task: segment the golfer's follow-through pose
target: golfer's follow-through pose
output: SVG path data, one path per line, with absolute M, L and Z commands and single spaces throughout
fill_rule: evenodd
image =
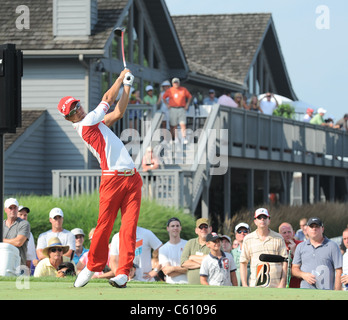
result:
M 80 272 L 74 283 L 74 287 L 81 287 L 87 284 L 95 272 L 101 272 L 107 263 L 109 238 L 119 209 L 121 209 L 120 247 L 119 264 L 114 277 L 109 282 L 112 286 L 125 287 L 128 279 L 129 271 L 133 264 L 136 240 L 136 230 L 141 201 L 141 193 L 142 179 L 136 171 L 131 157 L 121 141 L 109 128 L 118 120 L 122 118 L 128 104 L 130 89 L 133 83 L 134 77 L 129 70 L 125 68 L 111 87 L 104 95 L 99 105 L 92 111 L 86 114 L 80 103 L 80 101 L 70 96 L 62 98 L 58 106 L 59 112 L 64 116 L 66 120 L 70 121 L 89 149 L 98 160 L 102 171 L 100 190 L 99 217 L 89 250 L 87 266 Z M 123 82 L 124 86 L 122 95 L 113 112 L 107 113 L 110 107 L 115 101 Z

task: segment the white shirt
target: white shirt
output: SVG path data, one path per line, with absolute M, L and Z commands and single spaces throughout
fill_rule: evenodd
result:
M 53 238 L 54 237 L 58 237 L 61 242 L 64 246 L 68 245 L 70 249 L 75 251 L 76 250 L 75 237 L 73 233 L 67 230 L 63 229 L 63 231 L 61 232 L 56 233 L 51 230 L 48 231 L 39 235 L 38 241 L 37 244 L 37 249 L 43 249 L 47 247 L 49 239 Z
M 110 107 L 107 102 L 102 101 L 95 109 L 87 114 L 84 119 L 79 122 L 72 124 L 73 126 L 84 141 L 88 148 L 97 159 L 102 170 L 116 170 L 133 169 L 135 166 L 133 161 L 123 143 L 114 133 L 110 128 L 106 126 L 103 120 Z
M 137 264 L 139 268 L 137 268 L 134 280 L 143 281 L 154 281 L 154 279 L 144 279 L 143 277 L 144 273 L 148 273 L 152 270 L 151 257 L 151 249 L 155 250 L 159 248 L 163 243 L 155 236 L 153 232 L 147 229 L 141 227 L 137 227 L 136 232 L 136 245 L 134 263 Z M 119 255 L 119 232 L 113 236 L 112 240 L 109 255 Z
M 271 101 L 263 100 L 260 102 L 260 106 L 264 114 L 268 115 L 272 115 L 274 110 L 276 109 L 276 103 Z
M 170 243 L 169 241 L 159 248 L 159 261 L 160 265 L 164 266 L 168 265 L 173 266 L 181 266 L 181 255 L 184 247 L 187 242 L 187 240 L 180 239 L 180 243 L 174 244 Z M 180 283 L 178 284 L 183 284 L 188 283 L 187 276 L 186 274 L 181 274 L 179 275 L 174 277 L 166 276 L 166 282 L 168 283 L 175 284 Z
M 207 276 L 207 280 L 209 285 L 223 286 L 232 286 L 231 277 L 231 272 L 236 271 L 236 266 L 233 258 L 231 254 L 223 251 L 221 259 L 219 259 L 211 254 L 211 253 L 206 256 L 202 261 L 200 269 L 200 276 Z

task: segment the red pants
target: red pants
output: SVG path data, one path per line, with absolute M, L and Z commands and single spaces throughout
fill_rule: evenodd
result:
M 108 259 L 109 243 L 110 237 L 118 211 L 121 209 L 121 226 L 119 232 L 119 263 L 118 268 L 115 273 L 115 276 L 119 274 L 125 274 L 128 276 L 130 268 L 132 267 L 135 253 L 136 235 L 136 230 L 139 214 L 141 202 L 141 194 L 142 180 L 140 175 L 137 173 L 132 176 L 102 176 L 101 180 L 100 193 L 99 215 L 96 228 L 92 238 L 90 249 L 88 255 L 88 260 L 87 267 L 89 271 L 100 272 L 104 269 Z

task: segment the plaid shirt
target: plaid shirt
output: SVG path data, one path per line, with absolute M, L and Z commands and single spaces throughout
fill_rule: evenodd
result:
M 246 263 L 250 262 L 250 269 L 251 273 L 249 283 L 251 287 L 259 286 L 268 287 L 277 287 L 279 284 L 282 277 L 282 263 L 267 263 L 259 261 L 259 256 L 262 254 L 273 254 L 280 255 L 287 258 L 287 251 L 283 237 L 279 234 L 269 229 L 269 234 L 263 242 L 259 237 L 257 231 L 255 231 L 247 235 L 244 240 L 240 259 L 240 263 Z

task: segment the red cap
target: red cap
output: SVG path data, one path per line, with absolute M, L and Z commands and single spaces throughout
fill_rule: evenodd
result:
M 64 117 L 68 115 L 71 111 L 72 104 L 75 102 L 79 102 L 81 100 L 78 100 L 71 96 L 67 96 L 63 98 L 62 98 L 59 103 L 57 109 L 58 107 L 58 110 Z
M 307 108 L 307 112 L 312 112 L 313 114 L 314 111 L 315 110 L 311 108 Z

